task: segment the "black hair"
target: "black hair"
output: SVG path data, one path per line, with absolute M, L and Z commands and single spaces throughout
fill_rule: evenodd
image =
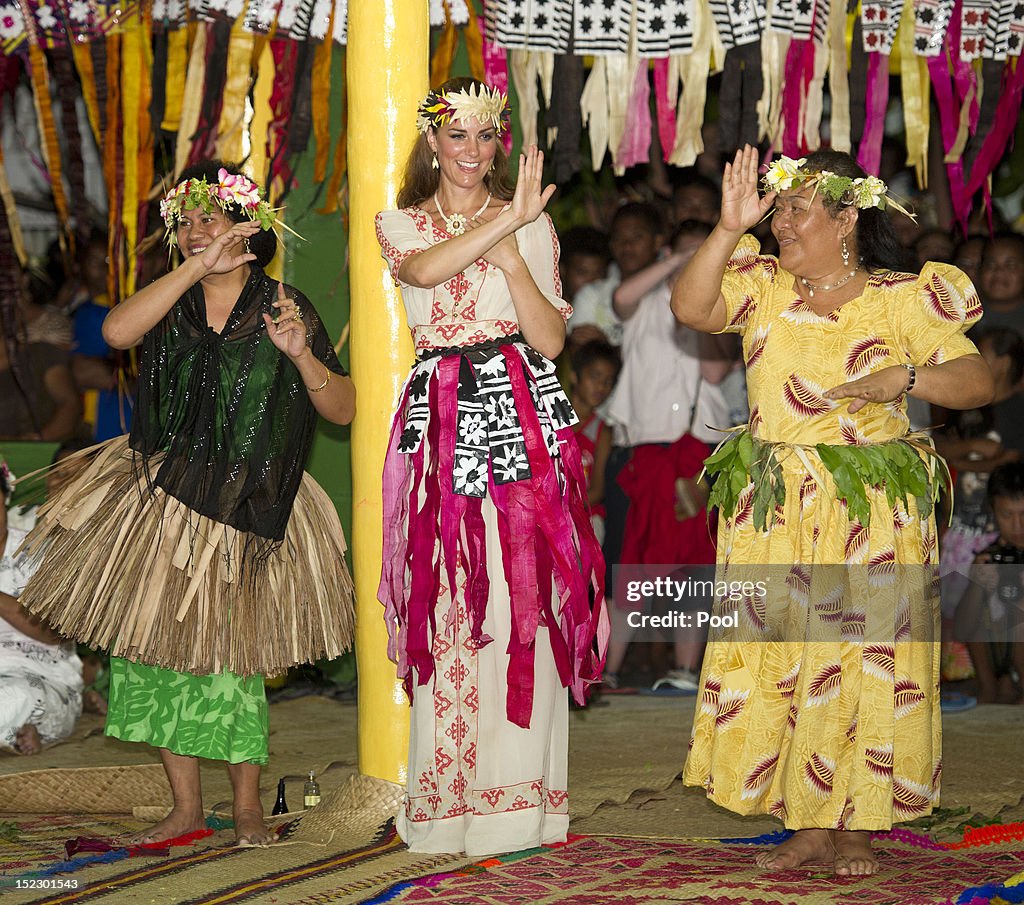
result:
M 972 331 L 971 338 L 977 347 L 984 341 L 989 341 L 993 352 L 998 357 L 1009 356 L 1011 360 L 1009 376 L 1012 384 L 1016 385 L 1024 375 L 1024 338 L 1015 330 L 1003 327 L 980 328 L 977 332 Z
M 178 178 L 178 183 L 191 179 L 204 179 L 213 185 L 219 182 L 218 171 L 222 168 L 232 175 L 244 175 L 237 164 L 214 159 L 200 162 L 185 169 Z M 255 263 L 262 268 L 268 266 L 276 252 L 278 243 L 274 230 L 261 230 L 249 238 L 248 245 L 249 249 L 256 257 Z M 236 223 L 249 222 L 249 218 L 234 204 L 227 206 L 224 212 L 226 217 Z
M 662 216 L 658 208 L 653 204 L 642 202 L 628 202 L 617 209 L 612 219 L 611 227 L 613 231 L 615 227 L 622 219 L 630 217 L 641 220 L 654 236 L 664 235 L 665 229 Z
M 564 264 L 576 256 L 592 256 L 599 257 L 606 263 L 612 259 L 607 236 L 604 232 L 593 227 L 585 226 L 576 226 L 565 231 L 559 238 L 560 250 L 560 261 Z
M 689 235 L 697 235 L 705 238 L 712 233 L 713 228 L 710 224 L 690 218 L 679 223 L 672 234 L 670 245 L 674 247 L 675 244 L 681 237 Z
M 1010 230 L 1002 230 L 992 235 L 985 243 L 982 253 L 981 263 L 984 264 L 986 258 L 991 252 L 996 242 L 1007 242 L 1016 245 L 1018 253 L 1024 258 L 1024 235 Z
M 1000 497 L 1014 499 L 1024 498 L 1024 463 L 1018 462 L 1011 462 L 999 466 L 993 470 L 989 478 L 987 487 L 989 499 L 994 500 Z
M 8 473 L 6 469 L 0 468 L 0 505 L 6 505 L 6 501 L 10 495 L 13 489 L 8 477 Z
M 907 266 L 907 255 L 900 243 L 887 213 L 878 207 L 858 209 L 856 228 L 857 251 L 869 273 L 886 270 L 905 270 Z M 826 149 L 817 151 L 808 156 L 802 169 L 806 172 L 817 172 L 828 171 L 844 177 L 863 178 L 867 175 L 852 156 L 844 152 Z M 841 199 L 833 201 L 821 195 L 821 200 L 826 210 L 834 217 L 852 202 Z
M 571 370 L 577 375 L 595 361 L 605 361 L 609 363 L 615 368 L 616 374 L 622 369 L 622 359 L 619 349 L 603 340 L 592 340 L 579 347 L 571 356 Z

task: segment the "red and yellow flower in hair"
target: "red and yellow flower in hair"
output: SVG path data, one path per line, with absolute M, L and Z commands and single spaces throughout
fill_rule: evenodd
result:
M 495 88 L 474 84 L 464 90 L 436 92 L 432 89 L 418 107 L 417 128 L 423 134 L 431 127 L 437 129 L 453 121 L 475 118 L 484 126 L 492 126 L 500 136 L 510 127 L 511 114 L 507 96 Z

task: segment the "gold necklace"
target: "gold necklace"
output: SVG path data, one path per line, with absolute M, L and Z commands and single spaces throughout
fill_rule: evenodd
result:
M 440 203 L 437 193 L 435 192 L 433 198 L 439 214 L 445 224 L 446 228 L 450 235 L 455 236 L 460 236 L 465 233 L 468 223 L 478 217 L 486 210 L 492 199 L 490 192 L 482 205 L 469 219 L 463 214 L 456 212 L 449 217 L 444 211 Z
M 804 277 L 800 277 L 801 283 L 806 287 L 811 298 L 813 298 L 816 291 L 830 291 L 842 286 L 854 277 L 859 270 L 862 262 L 858 262 L 858 266 L 844 277 L 831 285 L 827 284 L 813 285 Z

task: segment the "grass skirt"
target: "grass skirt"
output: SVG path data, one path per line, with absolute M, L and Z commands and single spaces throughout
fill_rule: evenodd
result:
M 76 475 L 41 511 L 21 551 L 42 563 L 20 599 L 23 605 L 65 635 L 125 659 L 184 672 L 213 675 L 227 669 L 241 676 L 279 674 L 295 664 L 336 657 L 351 646 L 354 624 L 352 582 L 344 562 L 345 538 L 331 499 L 307 473 L 303 478 L 282 544 L 268 547 L 268 541 L 200 515 L 146 480 L 145 469 L 136 467 L 126 437 L 119 437 L 64 460 L 55 468 Z M 153 475 L 159 466 L 159 455 L 149 462 Z

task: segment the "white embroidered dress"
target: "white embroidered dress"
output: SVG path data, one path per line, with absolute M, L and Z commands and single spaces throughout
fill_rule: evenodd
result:
M 541 623 L 534 639 L 532 708 L 528 729 L 509 721 L 505 704 L 509 694 L 510 659 L 507 652 L 514 629 L 508 584 L 503 569 L 503 547 L 499 515 L 491 496 L 499 472 L 492 457 L 488 492 L 455 476 L 456 492 L 480 495 L 488 585 L 483 632 L 494 640 L 480 647 L 471 636 L 465 563 L 459 563 L 454 596 L 441 543 L 433 544 L 434 565 L 438 576 L 430 650 L 435 672 L 427 685 L 414 685 L 406 804 L 397 817 L 398 832 L 413 851 L 462 852 L 475 856 L 523 849 L 565 839 L 568 825 L 567 764 L 568 724 L 567 696 L 554 662 L 548 627 Z M 480 260 L 435 288 L 417 288 L 398 282 L 399 267 L 407 258 L 451 237 L 419 208 L 381 212 L 376 219 L 377 236 L 393 277 L 400 285 L 417 353 L 502 339 L 520 332 L 515 311 L 502 270 Z M 515 233 L 519 249 L 543 295 L 567 318 L 572 309 L 561 299 L 557 270 L 558 243 L 550 219 L 545 215 Z M 421 377 L 397 416 L 407 426 L 427 404 L 426 377 Z M 551 365 L 519 341 L 515 346 L 520 355 Z M 427 448 L 431 434 L 425 427 L 415 441 Z M 417 508 L 422 506 L 427 491 L 412 491 Z M 424 453 L 436 470 L 436 448 Z M 432 481 L 453 480 L 434 471 Z M 540 411 L 543 388 L 533 397 Z M 430 419 L 440 419 L 431 402 Z M 478 481 L 488 481 L 486 464 Z M 430 362 L 416 366 L 425 374 Z M 390 624 L 394 657 L 395 632 Z M 389 476 L 385 465 L 385 495 Z

